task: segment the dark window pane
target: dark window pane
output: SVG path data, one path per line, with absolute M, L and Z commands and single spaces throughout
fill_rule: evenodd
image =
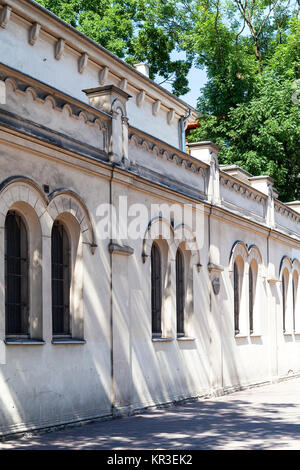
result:
M 185 300 L 184 277 L 184 269 L 183 256 L 180 250 L 178 248 L 176 255 L 176 301 L 177 323 L 177 336 L 184 336 L 184 311 Z
M 286 330 L 286 310 L 286 282 L 284 274 L 282 276 L 282 291 L 283 309 L 283 332 L 287 331 Z
M 56 221 L 53 226 L 51 239 L 52 267 L 52 313 L 53 335 L 70 335 L 69 301 L 70 293 L 70 252 L 68 235 L 63 225 Z
M 152 334 L 155 336 L 161 336 L 161 316 L 162 296 L 161 292 L 162 288 L 161 275 L 161 261 L 159 249 L 155 243 L 153 243 L 151 253 L 151 292 L 152 314 Z
M 295 312 L 296 307 L 296 303 L 297 287 L 297 281 L 295 277 L 294 276 L 292 285 L 293 293 L 293 330 L 295 333 L 296 327 L 296 310 Z
M 28 305 L 28 254 L 27 233 L 25 225 L 21 217 L 14 212 L 9 211 L 6 218 L 5 225 L 5 299 L 6 335 L 28 335 L 29 330 Z
M 253 332 L 253 310 L 254 304 L 253 279 L 253 273 L 251 265 L 249 268 L 249 318 L 250 330 L 250 334 L 254 333 Z
M 236 263 L 234 263 L 234 320 L 235 334 L 239 334 L 240 330 L 239 329 L 239 323 L 240 303 L 240 296 L 239 277 L 239 273 L 238 268 Z

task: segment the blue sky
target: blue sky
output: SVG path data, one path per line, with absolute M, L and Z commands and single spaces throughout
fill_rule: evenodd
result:
M 201 70 L 193 66 L 190 71 L 188 75 L 189 84 L 190 92 L 180 97 L 183 100 L 192 106 L 196 107 L 198 98 L 200 94 L 200 90 L 205 84 L 207 80 L 207 76 L 205 70 Z M 185 59 L 185 54 L 182 52 L 173 51 L 170 58 L 177 59 Z M 160 84 L 169 91 L 172 92 L 172 86 L 167 83 Z M 160 82 L 159 77 L 157 77 L 156 82 L 158 83 Z

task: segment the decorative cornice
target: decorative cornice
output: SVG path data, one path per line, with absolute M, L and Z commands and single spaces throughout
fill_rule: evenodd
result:
M 92 108 L 90 112 L 80 106 L 80 102 L 77 106 L 65 100 L 50 94 L 45 94 L 45 91 L 27 84 L 9 76 L 2 75 L 0 70 L 0 80 L 4 81 L 6 85 L 10 85 L 14 92 L 19 95 L 24 96 L 29 93 L 31 94 L 33 100 L 42 104 L 50 104 L 54 110 L 60 112 L 64 111 L 68 113 L 70 118 L 83 121 L 88 125 L 94 126 L 92 125 L 98 126 L 101 131 L 107 132 L 107 125 L 105 121 L 98 116 L 94 115 Z
M 136 134 L 131 133 L 129 137 L 129 143 L 134 143 L 139 149 L 143 149 L 150 153 L 155 154 L 157 158 L 165 159 L 169 162 L 174 163 L 188 170 L 199 174 L 204 178 L 206 177 L 206 172 L 203 166 L 198 165 L 194 162 L 189 161 L 189 159 L 181 156 L 175 153 L 171 153 L 162 147 L 158 147 L 158 145 L 146 139 L 142 138 Z
M 275 203 L 274 205 L 274 209 L 277 213 L 282 215 L 298 223 L 300 222 L 300 217 L 293 212 L 284 205 L 278 204 L 280 203 Z
M 252 190 L 249 186 L 249 188 L 244 185 L 239 183 L 228 177 L 221 175 L 219 180 L 221 185 L 227 188 L 232 191 L 234 191 L 240 194 L 244 197 L 248 199 L 252 199 L 253 200 L 259 204 L 264 204 L 265 198 L 261 195 Z

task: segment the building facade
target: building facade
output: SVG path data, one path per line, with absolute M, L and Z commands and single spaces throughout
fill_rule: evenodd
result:
M 0 376 L 0 435 L 125 413 L 150 406 L 193 397 L 202 397 L 274 380 L 300 373 L 300 205 L 297 201 L 285 204 L 279 201 L 272 179 L 266 176 L 255 177 L 238 167 L 218 165 L 218 147 L 210 142 L 192 143 L 185 152 L 184 126 L 198 117 L 194 109 L 148 79 L 146 66 L 139 65 L 141 72 L 117 58 L 31 0 L 0 1 Z

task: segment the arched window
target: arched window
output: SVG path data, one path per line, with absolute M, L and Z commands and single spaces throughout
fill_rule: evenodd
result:
M 177 337 L 181 337 L 185 335 L 184 320 L 184 314 L 185 298 L 184 275 L 184 264 L 183 255 L 180 249 L 178 249 L 176 255 L 176 302 L 177 324 Z
M 295 333 L 297 324 L 296 318 L 297 306 L 298 282 L 299 278 L 299 276 L 296 270 L 295 272 L 294 270 L 292 287 L 293 293 L 293 330 Z
M 51 238 L 52 274 L 52 314 L 53 336 L 69 336 L 71 332 L 70 317 L 70 248 L 68 235 L 62 223 L 56 221 L 53 226 Z
M 282 310 L 283 316 L 283 333 L 287 332 L 286 331 L 286 317 L 287 301 L 287 297 L 288 279 L 288 275 L 286 275 L 285 270 L 282 275 L 282 302 L 283 312 Z
M 151 293 L 152 315 L 152 335 L 157 337 L 161 336 L 162 331 L 161 326 L 161 319 L 162 297 L 162 289 L 161 266 L 161 258 L 159 249 L 155 241 L 152 245 L 151 254 Z
M 250 334 L 254 333 L 253 332 L 253 321 L 254 301 L 254 283 L 252 266 L 250 264 L 249 271 L 249 276 L 248 274 L 249 280 L 249 322 Z
M 235 334 L 239 334 L 240 332 L 239 325 L 240 305 L 240 287 L 239 270 L 236 262 L 234 262 L 234 322 Z
M 29 336 L 29 313 L 28 290 L 28 248 L 27 231 L 24 223 L 21 217 L 13 211 L 9 211 L 6 217 L 5 224 L 5 306 L 6 328 L 6 336 Z

